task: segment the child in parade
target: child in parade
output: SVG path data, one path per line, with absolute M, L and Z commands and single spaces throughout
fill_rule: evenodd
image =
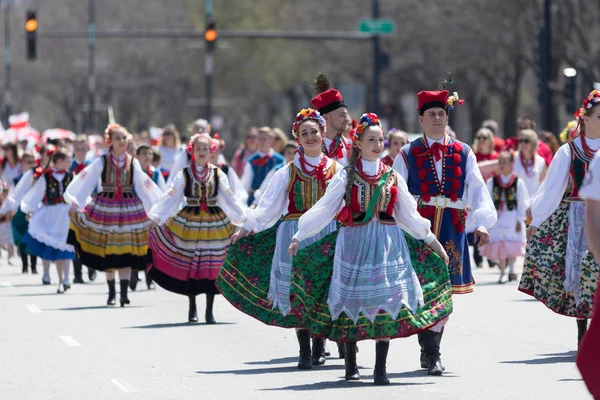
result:
M 184 168 L 174 173 L 175 177 L 168 190 L 152 208 L 148 216 L 158 225 L 150 232 L 149 247 L 153 262 L 148 268 L 149 275 L 156 283 L 168 291 L 187 296 L 189 300 L 188 322 L 198 322 L 196 296 L 205 292 L 207 299 L 205 320 L 208 325 L 216 323 L 213 314 L 214 295 L 218 294 L 215 283 L 230 243 L 234 228 L 233 224 L 240 225 L 246 221 L 245 206 L 232 194 L 226 174 L 210 163 L 210 154 L 216 150 L 211 137 L 206 133 L 192 135 L 186 149 L 192 161 Z M 181 209 L 181 204 L 185 199 L 185 206 Z
M 382 162 L 386 165 L 392 167 L 396 157 L 400 151 L 408 142 L 408 137 L 406 132 L 399 130 L 393 127 L 388 133 L 387 137 L 388 149 L 388 154 L 382 158 Z

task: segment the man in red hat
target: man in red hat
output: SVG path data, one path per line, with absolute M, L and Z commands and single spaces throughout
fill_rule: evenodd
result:
M 328 157 L 337 161 L 344 166 L 347 166 L 350 155 L 351 143 L 348 134 L 352 128 L 352 119 L 349 114 L 346 105 L 340 92 L 332 87 L 328 79 L 325 75 L 321 74 L 316 79 L 314 87 L 315 97 L 310 101 L 313 108 L 317 109 L 324 118 L 326 122 L 326 135 L 324 142 L 326 153 Z
M 494 205 L 484 180 L 477 166 L 476 157 L 468 145 L 448 136 L 445 132 L 448 121 L 448 111 L 463 102 L 456 93 L 450 95 L 446 89 L 441 91 L 423 91 L 418 94 L 419 119 L 424 131 L 423 137 L 404 146 L 395 160 L 393 168 L 405 178 L 410 192 L 416 197 L 420 214 L 431 221 L 434 234 L 443 245 L 450 258 L 449 269 L 453 294 L 469 293 L 473 291 L 474 280 L 471 272 L 470 259 L 466 231 L 475 231 L 475 241 L 480 247 L 489 241 L 488 229 L 496 223 L 497 217 Z M 421 348 L 421 366 L 428 369 L 428 375 L 443 375 L 444 367 L 440 359 L 440 346 L 445 320 L 418 335 Z M 471 210 L 467 218 L 467 207 Z

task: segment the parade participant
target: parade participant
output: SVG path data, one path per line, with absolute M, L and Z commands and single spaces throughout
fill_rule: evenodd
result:
M 287 136 L 285 134 L 280 128 L 273 128 L 272 131 L 273 131 L 274 139 L 273 147 L 275 151 L 283 155 L 285 147 L 289 140 Z
M 225 147 L 225 141 L 217 134 L 215 134 L 212 140 L 213 141 L 212 146 L 216 150 L 210 154 L 210 162 L 226 174 L 229 182 L 230 188 L 236 197 L 243 204 L 247 204 L 248 198 L 248 194 L 235 170 L 227 164 L 222 154 Z
M 290 256 L 297 255 L 301 242 L 322 231 L 337 215 L 342 226 L 338 231 L 307 247 L 294 259 L 293 268 L 305 279 L 300 291 L 291 290 L 292 306 L 301 317 L 301 321 L 310 331 L 345 343 L 345 379 L 350 380 L 360 379 L 356 362 L 356 340 L 376 339 L 376 358 L 374 380 L 377 385 L 389 384 L 386 372 L 386 362 L 390 338 L 408 336 L 437 323 L 452 311 L 448 274 L 440 261 L 425 245 L 417 245 L 418 258 L 412 257 L 403 230 L 419 240 L 424 240 L 447 264 L 448 256 L 430 229 L 430 223 L 418 214 L 416 202 L 410 194 L 404 180 L 379 160 L 384 146 L 384 137 L 380 120 L 376 114 L 363 114 L 354 133 L 349 164 L 332 178 L 323 197 L 299 219 L 297 231 L 289 247 Z M 327 282 L 326 298 L 318 298 L 315 306 L 308 306 L 307 302 L 323 276 Z M 420 280 L 435 283 L 431 291 L 436 292 L 435 311 L 432 310 L 431 296 L 425 299 Z M 323 331 L 311 321 L 320 315 L 327 317 L 328 330 Z M 333 264 L 333 269 L 323 264 L 324 260 Z M 326 303 L 329 315 L 322 308 Z M 412 247 L 417 242 L 410 238 Z
M 237 200 L 230 189 L 226 174 L 210 163 L 210 153 L 216 150 L 211 138 L 207 133 L 193 135 L 186 148 L 191 157 L 191 163 L 177 173 L 168 190 L 152 208 L 149 214 L 150 218 L 159 225 L 151 230 L 149 242 L 149 247 L 152 257 L 152 263 L 148 268 L 149 275 L 156 283 L 168 291 L 187 296 L 189 300 L 188 322 L 198 322 L 196 296 L 205 292 L 207 299 L 205 320 L 208 325 L 216 323 L 213 314 L 214 295 L 218 293 L 215 283 L 230 243 L 234 228 L 233 224 L 240 225 L 246 221 L 244 205 Z M 183 199 L 187 205 L 180 209 Z
M 536 132 L 536 124 L 533 118 L 529 116 L 523 116 L 518 118 L 517 123 L 517 130 L 518 134 L 517 137 L 513 137 L 506 140 L 505 146 L 505 150 L 515 151 L 519 148 L 520 140 L 520 132 L 524 130 L 530 130 Z M 551 149 L 547 144 L 543 142 L 538 140 L 538 145 L 536 146 L 535 153 L 543 158 L 546 165 L 548 167 L 553 158 L 553 154 Z
M 545 178 L 547 170 L 545 161 L 541 156 L 536 153 L 539 141 L 536 131 L 526 129 L 519 132 L 519 141 L 518 150 L 515 154 L 515 162 L 514 171 L 515 175 L 522 179 L 527 187 L 527 191 L 532 200 Z
M 423 137 L 410 143 L 401 150 L 401 157 L 396 158 L 394 168 L 406 180 L 410 193 L 416 197 L 420 214 L 432 222 L 432 230 L 444 247 L 450 258 L 449 269 L 453 295 L 473 292 L 474 281 L 472 273 L 466 232 L 474 232 L 475 243 L 480 247 L 489 241 L 488 229 L 494 225 L 497 217 L 494 205 L 477 165 L 476 157 L 467 144 L 448 137 L 444 131 L 448 121 L 448 111 L 462 103 L 456 92 L 450 95 L 447 89 L 440 91 L 423 91 L 418 93 L 418 103 L 419 119 L 424 131 Z M 419 343 L 421 347 L 421 366 L 428 369 L 429 375 L 442 375 L 444 368 L 440 358 L 440 347 L 445 321 L 437 326 L 419 334 Z M 444 83 L 448 89 L 451 85 L 451 77 Z M 467 206 L 472 210 L 467 217 Z
M 496 153 L 501 152 L 505 147 L 505 140 L 499 137 L 501 132 L 500 133 L 500 128 L 498 122 L 492 119 L 488 119 L 481 124 L 481 128 L 487 128 L 492 132 L 493 136 L 493 148 Z
M 182 152 L 180 134 L 174 124 L 164 126 L 161 138 L 161 143 L 158 149 L 161 155 L 161 166 L 170 171 L 172 170 L 177 156 Z
M 499 283 L 506 283 L 505 269 L 507 262 L 509 267 L 508 281 L 513 281 L 517 279 L 514 269 L 516 258 L 525 254 L 526 243 L 525 230 L 525 223 L 528 198 L 527 189 L 524 182 L 514 174 L 514 154 L 507 151 L 502 151 L 498 158 L 500 173 L 487 181 L 487 186 L 495 205 L 498 217 L 496 224 L 490 230 L 490 242 L 481 247 L 481 254 L 489 259 L 498 260 L 500 271 Z
M 23 240 L 29 251 L 41 258 L 44 264 L 44 269 L 48 268 L 51 262 L 55 263 L 59 279 L 57 293 L 63 293 L 70 288 L 69 273 L 69 267 L 71 262 L 75 257 L 74 247 L 66 243 L 69 230 L 69 213 L 70 205 L 64 201 L 63 195 L 73 178 L 73 174 L 67 171 L 71 164 L 70 155 L 63 149 L 57 149 L 52 155 L 52 162 L 55 168 L 46 170 L 37 180 L 33 186 L 24 197 L 21 203 L 21 210 L 28 215 L 29 226 Z
M 241 230 L 233 237 L 233 243 L 217 281 L 217 286 L 226 299 L 243 312 L 267 324 L 288 328 L 295 327 L 300 349 L 298 369 L 311 369 L 312 365 L 325 364 L 324 339 L 313 338 L 312 361 L 311 354 L 310 334 L 306 329 L 300 328 L 300 323 L 291 311 L 290 300 L 290 284 L 292 260 L 288 252 L 288 247 L 298 227 L 298 219 L 322 197 L 329 181 L 342 168 L 340 164 L 326 157 L 322 152 L 323 135 L 326 129 L 325 119 L 315 110 L 308 108 L 300 111 L 296 116 L 291 132 L 300 146 L 293 160 L 277 171 L 271 180 L 255 210 L 248 213 L 248 219 Z M 337 229 L 333 220 L 314 236 L 303 241 L 299 246 L 304 248 Z M 245 238 L 251 232 L 263 233 Z M 252 252 L 250 258 L 246 252 L 250 247 Z
M 127 291 L 132 270 L 144 270 L 147 264 L 148 242 L 148 234 L 151 222 L 144 211 L 149 209 L 160 199 L 161 191 L 141 168 L 139 162 L 125 152 L 127 140 L 130 135 L 125 128 L 117 124 L 110 124 L 105 131 L 105 140 L 109 146 L 109 153 L 99 158 L 74 177 L 64 194 L 65 201 L 70 204 L 71 223 L 67 242 L 74 246 L 82 264 L 100 271 L 105 271 L 109 290 L 107 305 L 116 305 L 115 270 L 118 270 L 120 281 L 120 303 L 122 307 L 130 303 Z M 86 206 L 86 200 L 97 187 L 101 181 L 101 190 Z
M 19 152 L 17 144 L 13 142 L 3 145 L 4 154 L 3 158 L 0 163 L 0 179 L 8 185 L 7 189 L 11 187 L 15 178 L 23 173 L 22 168 L 21 161 L 19 157 Z
M 286 162 L 289 163 L 294 161 L 299 145 L 294 141 L 289 141 L 285 146 L 283 154 Z
M 232 166 L 239 177 L 243 176 L 244 171 L 248 158 L 254 154 L 258 149 L 257 139 L 258 133 L 258 128 L 252 126 L 245 135 L 243 144 L 236 151 L 233 157 L 232 162 Z
M 596 260 L 600 260 L 600 217 L 600 192 L 597 187 L 600 187 L 600 151 L 597 151 L 587 173 L 585 181 L 580 191 L 580 197 L 586 199 L 586 231 L 589 249 L 592 253 Z M 600 382 L 598 379 L 598 372 L 600 369 L 600 302 L 595 302 L 592 320 L 589 329 L 582 340 L 577 360 L 577 364 L 584 380 L 589 390 L 595 398 L 600 398 Z
M 352 119 L 349 114 L 345 103 L 339 91 L 333 88 L 327 76 L 320 74 L 316 79 L 313 88 L 315 96 L 311 101 L 311 105 L 322 115 L 327 124 L 326 136 L 324 140 L 324 144 L 326 155 L 330 158 L 339 162 L 344 166 L 348 163 L 350 149 L 352 144 L 350 140 L 344 136 L 352 129 Z
M 407 133 L 403 131 L 392 128 L 388 133 L 387 137 L 388 147 L 388 154 L 382 158 L 382 162 L 386 165 L 392 167 L 396 157 L 400 151 L 402 147 L 409 143 Z
M 23 242 L 23 238 L 28 229 L 28 222 L 26 218 L 26 214 L 20 209 L 20 205 L 23 198 L 37 180 L 50 165 L 51 161 L 50 157 L 56 148 L 52 145 L 46 144 L 40 148 L 40 164 L 34 167 L 28 165 L 28 170 L 19 177 L 15 179 L 15 186 L 10 190 L 7 200 L 2 206 L 0 213 L 3 214 L 9 213 L 14 214 L 11 221 L 13 234 L 13 239 L 15 244 L 19 249 L 23 263 L 23 270 L 25 271 L 27 264 L 26 255 L 31 254 L 32 273 L 37 273 L 35 266 L 37 259 L 32 253 L 28 251 L 27 247 Z M 45 286 L 51 283 L 49 272 L 50 265 L 44 265 L 44 272 L 42 281 Z
M 0 215 L 0 247 L 7 250 L 7 261 L 8 265 L 12 265 L 11 259 L 14 254 L 14 241 L 12 233 L 12 229 L 11 218 L 12 216 L 9 212 L 4 214 Z M 8 190 L 4 191 L 2 187 L 8 186 L 0 181 L 0 205 L 5 203 L 7 200 Z M 22 273 L 27 273 L 27 269 L 24 265 Z
M 579 194 L 580 189 L 595 153 L 600 147 L 600 91 L 594 90 L 583 100 L 581 108 L 575 114 L 578 120 L 580 133 L 574 140 L 561 146 L 553 159 L 545 179 L 531 203 L 532 221 L 527 231 L 528 246 L 519 290 L 536 298 L 557 314 L 577 318 L 578 334 L 578 347 L 587 328 L 587 319 L 592 317 L 592 313 L 600 266 L 589 251 L 584 225 L 586 207 Z
M 242 185 L 249 195 L 247 204 L 252 205 L 255 197 L 255 192 L 260 186 L 268 174 L 273 169 L 278 169 L 284 164 L 285 160 L 282 155 L 274 151 L 272 147 L 274 138 L 272 131 L 269 127 L 261 127 L 258 133 L 258 151 L 248 159 L 242 178 L 241 176 Z

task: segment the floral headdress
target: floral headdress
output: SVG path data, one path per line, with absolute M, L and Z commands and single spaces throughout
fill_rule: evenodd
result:
M 210 153 L 214 153 L 218 148 L 219 144 L 220 143 L 215 140 L 215 142 L 208 133 L 197 133 L 199 134 L 194 134 L 190 139 L 186 147 L 186 150 L 188 154 L 193 155 L 194 149 L 194 143 L 200 139 L 205 137 L 208 141 L 210 149 Z
M 571 132 L 570 137 L 573 138 L 577 135 L 578 129 L 582 122 L 585 115 L 587 114 L 588 110 L 600 103 L 600 91 L 594 88 L 589 94 L 582 102 L 581 107 L 573 114 L 577 119 L 578 123 L 576 129 Z
M 460 105 L 464 104 L 464 100 L 459 98 L 459 96 L 457 92 L 453 92 L 453 94 L 448 96 L 447 100 L 446 98 L 446 103 L 448 111 L 454 109 L 456 105 Z
M 292 133 L 295 138 L 298 138 L 298 134 L 299 134 L 298 130 L 301 123 L 308 120 L 313 120 L 317 122 L 321 127 L 323 132 L 327 131 L 326 130 L 326 122 L 322 116 L 317 110 L 311 108 L 307 108 L 301 110 L 296 116 L 293 125 L 292 129 Z
M 122 125 L 115 123 L 113 123 L 108 125 L 104 132 L 105 134 L 105 142 L 108 146 L 110 144 L 111 140 L 110 136 L 112 132 L 113 132 L 119 129 L 124 129 Z
M 351 131 L 350 136 L 353 142 L 357 142 L 360 138 L 360 137 L 369 126 L 377 126 L 382 127 L 382 123 L 377 115 L 373 113 L 364 113 L 361 117 L 355 130 Z

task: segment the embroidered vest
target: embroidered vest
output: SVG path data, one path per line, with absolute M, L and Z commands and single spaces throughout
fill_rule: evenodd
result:
M 287 188 L 289 198 L 288 213 L 281 219 L 286 220 L 297 220 L 317 202 L 325 193 L 327 187 L 322 187 L 321 183 L 311 176 L 306 175 L 303 171 L 294 164 L 294 162 L 289 162 L 290 176 Z M 324 170 L 326 186 L 330 180 L 337 172 L 337 163 L 334 162 Z
M 519 178 L 513 175 L 511 179 L 505 187 L 501 181 L 500 176 L 495 176 L 493 182 L 493 189 L 492 191 L 494 204 L 496 209 L 499 210 L 503 202 L 509 211 L 517 208 L 518 203 L 517 200 L 517 187 Z
M 262 158 L 259 153 L 256 153 L 248 159 L 253 170 L 254 174 L 251 187 L 252 192 L 256 191 L 260 186 L 267 175 L 273 168 L 278 168 L 282 167 L 285 162 L 285 158 L 275 151 L 272 156 L 268 158 L 264 164 L 261 160 Z
M 58 181 L 53 175 L 52 171 L 46 171 L 45 175 L 46 185 L 45 196 L 44 194 L 43 203 L 45 205 L 55 205 L 65 203 L 63 196 L 64 192 L 69 184 L 73 179 L 73 173 L 66 173 L 62 181 Z
M 393 210 L 394 204 L 397 199 L 397 189 L 393 189 L 397 184 L 397 176 L 393 171 L 388 176 L 382 187 L 379 195 L 379 199 L 372 199 L 377 186 L 377 182 L 373 183 L 366 180 L 357 172 L 355 172 L 353 186 L 351 190 L 351 202 L 350 207 L 352 214 L 354 225 L 366 225 L 374 218 L 378 218 L 380 222 L 390 225 L 396 224 L 393 215 Z M 373 213 L 370 219 L 365 221 L 366 213 L 371 201 L 376 201 Z M 391 169 L 386 165 L 385 173 Z
M 188 207 L 199 207 L 204 204 L 209 207 L 217 207 L 217 198 L 219 182 L 219 169 L 213 166 L 211 174 L 214 176 L 206 181 L 208 182 L 200 182 L 196 180 L 191 169 L 194 166 L 188 166 L 183 170 L 184 172 L 185 181 L 184 194 Z
M 583 201 L 579 196 L 579 191 L 589 168 L 592 158 L 588 158 L 583 151 L 572 142 L 569 142 L 571 153 L 571 159 L 569 181 L 565 195 L 565 200 L 576 201 Z
M 110 159 L 110 156 L 104 155 L 103 156 L 102 188 L 102 192 L 115 193 L 121 190 L 122 193 L 133 193 L 133 159 L 131 156 L 127 155 L 124 168 L 118 169 L 114 166 Z
M 410 193 L 416 196 L 421 196 L 426 202 L 433 196 L 443 196 L 455 200 L 463 197 L 465 176 L 469 146 L 452 138 L 448 138 L 447 148 L 442 158 L 442 177 L 441 182 L 437 176 L 433 154 L 429 150 L 425 136 L 403 147 L 401 152 L 408 166 L 408 176 L 407 183 Z

